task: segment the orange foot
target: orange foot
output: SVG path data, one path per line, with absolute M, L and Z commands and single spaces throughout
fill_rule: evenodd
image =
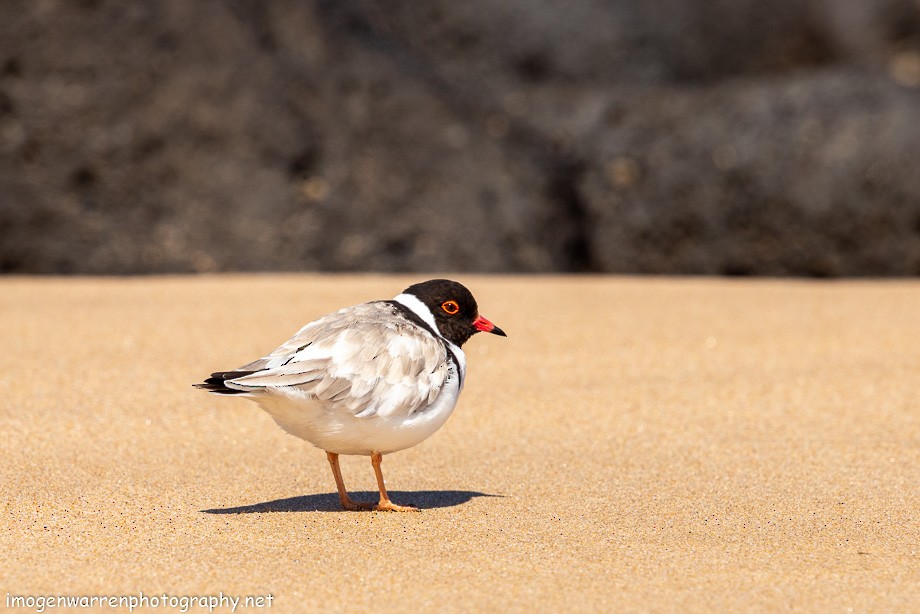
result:
M 397 505 L 388 500 L 384 501 L 381 501 L 372 508 L 376 511 L 410 512 L 420 512 L 418 508 L 410 506 L 403 506 Z
M 348 511 L 368 511 L 376 509 L 376 505 L 365 502 L 357 502 L 348 498 L 340 501 L 342 508 Z

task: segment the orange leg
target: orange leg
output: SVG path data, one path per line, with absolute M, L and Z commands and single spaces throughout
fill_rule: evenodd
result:
M 373 509 L 372 505 L 368 503 L 364 503 L 356 502 L 351 499 L 346 491 L 339 464 L 339 455 L 335 453 L 327 452 L 327 458 L 330 464 L 337 487 L 341 505 L 345 510 L 354 511 L 360 511 Z
M 395 511 L 399 512 L 420 511 L 416 507 L 397 505 L 391 502 L 387 493 L 381 468 L 382 458 L 382 453 L 375 452 L 370 456 L 377 480 L 380 494 L 380 501 L 373 509 L 380 511 Z

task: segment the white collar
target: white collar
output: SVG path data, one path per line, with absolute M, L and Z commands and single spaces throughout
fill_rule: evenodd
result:
M 423 320 L 438 336 L 442 336 L 437 326 L 433 316 L 429 308 L 419 299 L 415 296 L 410 294 L 403 293 L 396 296 L 393 300 L 403 305 Z

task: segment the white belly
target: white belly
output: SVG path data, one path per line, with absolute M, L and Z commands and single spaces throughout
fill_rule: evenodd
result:
M 279 426 L 289 433 L 307 441 L 317 447 L 329 452 L 350 455 L 369 455 L 374 452 L 385 454 L 412 447 L 429 437 L 445 423 L 456 405 L 460 390 L 459 378 L 455 375 L 448 379 L 440 393 L 431 405 L 410 415 L 399 415 L 358 417 L 347 411 L 332 408 L 326 403 L 286 394 L 283 389 L 269 389 L 258 395 L 247 396 L 270 414 Z

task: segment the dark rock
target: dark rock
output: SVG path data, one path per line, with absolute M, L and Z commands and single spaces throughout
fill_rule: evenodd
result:
M 581 188 L 590 207 L 592 257 L 603 271 L 834 276 L 845 275 L 920 274 L 920 243 L 915 221 L 920 219 L 920 175 L 912 171 L 920 157 L 920 94 L 894 86 L 887 78 L 850 71 L 787 78 L 783 83 L 735 82 L 703 92 L 661 94 L 656 90 L 630 97 L 627 124 L 616 121 L 594 132 L 589 158 L 594 162 Z M 635 170 L 631 176 L 621 169 L 626 159 Z
M 915 169 L 920 140 L 920 10 L 913 0 L 689 0 L 553 2 L 524 0 L 402 3 L 374 0 L 143 2 L 97 0 L 55 4 L 11 0 L 0 4 L 0 273 L 124 273 L 224 270 L 352 270 L 587 271 L 837 276 L 920 273 L 920 187 Z

